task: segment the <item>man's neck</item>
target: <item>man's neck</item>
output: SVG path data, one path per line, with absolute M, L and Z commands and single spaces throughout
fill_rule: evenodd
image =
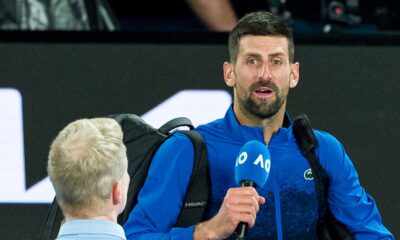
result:
M 117 222 L 117 216 L 113 216 L 113 214 L 107 215 L 92 215 L 88 214 L 80 215 L 78 216 L 69 214 L 65 214 L 65 221 L 78 220 L 102 220 L 114 222 Z
M 285 113 L 285 109 L 283 106 L 276 114 L 269 118 L 262 119 L 252 115 L 247 115 L 242 113 L 238 113 L 234 108 L 235 115 L 238 121 L 241 125 L 248 126 L 253 126 L 253 127 L 257 126 L 263 128 L 264 140 L 264 142 L 268 145 L 272 137 L 282 126 Z

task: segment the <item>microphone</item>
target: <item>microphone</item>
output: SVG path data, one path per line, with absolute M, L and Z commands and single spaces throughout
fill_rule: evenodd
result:
M 266 145 L 258 141 L 249 141 L 242 147 L 237 157 L 235 167 L 235 178 L 237 185 L 242 187 L 246 186 L 257 187 L 262 188 L 267 180 L 270 170 L 271 165 L 270 154 L 268 149 Z M 237 240 L 241 240 L 245 239 L 247 233 L 248 223 L 240 222 L 234 233 Z

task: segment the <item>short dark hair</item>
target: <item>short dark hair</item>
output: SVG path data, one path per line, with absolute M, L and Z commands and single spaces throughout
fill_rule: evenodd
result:
M 288 41 L 289 61 L 293 63 L 294 55 L 294 45 L 293 40 L 292 31 L 284 19 L 278 16 L 268 12 L 264 11 L 258 11 L 247 14 L 239 20 L 237 24 L 229 34 L 229 50 L 230 60 L 232 63 L 236 62 L 238 51 L 238 45 L 241 38 L 247 35 L 262 36 L 279 36 L 286 37 Z

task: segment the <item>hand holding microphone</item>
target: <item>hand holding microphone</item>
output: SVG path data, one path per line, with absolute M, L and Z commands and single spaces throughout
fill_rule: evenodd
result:
M 223 239 L 227 238 L 234 233 L 237 239 L 245 239 L 246 232 L 248 227 L 252 227 L 255 223 L 255 219 L 260 205 L 265 203 L 265 199 L 257 194 L 255 187 L 263 187 L 269 174 L 271 164 L 269 152 L 266 146 L 260 142 L 256 141 L 250 141 L 242 147 L 237 157 L 235 167 L 235 178 L 236 182 L 239 187 L 228 189 L 220 209 L 218 213 L 211 219 L 196 225 L 194 233 L 194 239 Z
M 256 188 L 257 187 L 262 188 L 264 185 L 269 175 L 271 164 L 270 155 L 267 147 L 262 143 L 258 141 L 250 141 L 244 145 L 240 151 L 238 156 L 236 160 L 235 171 L 235 178 L 237 185 L 243 187 L 247 187 L 247 186 Z M 241 240 L 245 238 L 247 232 L 248 224 L 241 221 L 237 227 L 235 231 L 235 235 L 236 239 Z

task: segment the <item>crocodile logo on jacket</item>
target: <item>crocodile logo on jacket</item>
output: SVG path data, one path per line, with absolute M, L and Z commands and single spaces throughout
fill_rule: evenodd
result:
M 304 173 L 304 179 L 309 180 L 313 180 L 313 174 L 311 168 L 307 169 Z

